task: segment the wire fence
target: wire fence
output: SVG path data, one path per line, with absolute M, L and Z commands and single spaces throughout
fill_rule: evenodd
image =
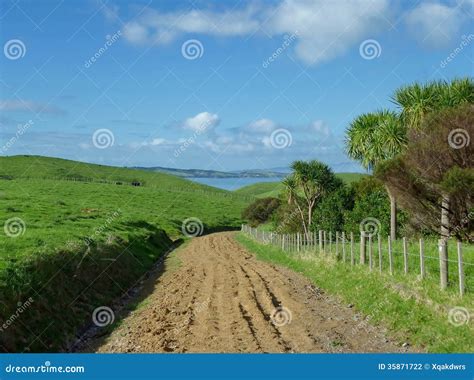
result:
M 274 246 L 290 254 L 304 252 L 332 256 L 337 260 L 352 266 L 359 264 L 368 266 L 369 271 L 388 272 L 392 275 L 401 273 L 405 275 L 414 274 L 421 280 L 439 281 L 442 290 L 456 286 L 461 296 L 474 290 L 474 262 L 463 259 L 464 249 L 474 259 L 474 246 L 456 241 L 421 239 L 415 241 L 405 238 L 393 240 L 389 237 L 383 238 L 377 234 L 362 233 L 358 234 L 353 233 L 320 231 L 312 232 L 307 235 L 298 233 L 290 234 L 282 234 L 242 225 L 242 232 L 259 242 Z M 450 253 L 443 256 L 443 252 Z

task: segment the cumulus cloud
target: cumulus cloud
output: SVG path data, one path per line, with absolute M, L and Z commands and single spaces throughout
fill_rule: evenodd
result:
M 223 11 L 199 10 L 194 9 L 184 11 L 162 12 L 149 8 L 144 11 L 138 18 L 126 24 L 124 30 L 124 36 L 129 42 L 134 43 L 166 44 L 176 39 L 184 34 L 191 33 L 224 36 L 240 36 L 255 32 L 259 26 L 259 22 L 255 18 L 256 10 L 253 5 L 241 10 L 235 9 Z
M 460 6 L 455 5 L 451 6 L 434 2 L 422 3 L 408 13 L 405 18 L 405 22 L 411 31 L 420 42 L 432 47 L 443 47 L 450 43 L 457 34 L 458 36 L 462 23 L 468 18 Z
M 191 130 L 195 132 L 208 130 L 212 129 L 218 125 L 220 121 L 219 115 L 206 112 L 202 112 L 192 117 L 187 119 L 183 122 L 181 126 L 185 129 Z
M 276 128 L 276 123 L 273 121 L 265 118 L 263 119 L 256 120 L 250 123 L 245 129 L 250 130 L 248 131 L 263 132 L 268 132 Z
M 307 64 L 314 64 L 327 61 L 344 53 L 353 45 L 359 43 L 361 39 L 371 37 L 377 27 L 384 23 L 389 11 L 389 0 L 362 0 L 340 1 L 314 0 L 282 0 L 278 3 L 264 4 L 258 6 L 251 4 L 243 8 L 235 8 L 224 10 L 178 10 L 170 12 L 161 12 L 151 8 L 145 9 L 139 17 L 127 23 L 123 29 L 124 39 L 133 44 L 148 44 L 161 45 L 169 43 L 187 34 L 199 34 L 223 37 L 246 36 L 259 32 L 261 36 L 274 35 L 292 35 L 296 33 L 295 50 L 296 56 Z
M 353 45 L 360 43 L 360 41 L 373 35 L 377 29 L 386 23 L 385 18 L 389 13 L 389 0 L 364 0 L 342 1 L 308 0 L 285 0 L 276 8 L 265 27 L 268 34 L 289 34 L 297 32 L 295 51 L 297 57 L 309 65 L 327 61 L 343 54 Z

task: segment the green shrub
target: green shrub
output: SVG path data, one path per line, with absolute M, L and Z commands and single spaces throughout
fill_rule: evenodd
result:
M 255 226 L 259 224 L 267 222 L 275 211 L 281 205 L 281 201 L 278 198 L 269 197 L 265 198 L 258 199 L 249 205 L 242 213 L 242 218 L 248 220 L 251 225 Z

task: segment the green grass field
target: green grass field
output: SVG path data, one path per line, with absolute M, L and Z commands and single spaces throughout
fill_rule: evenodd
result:
M 355 309 L 367 316 L 375 323 L 385 325 L 400 343 L 407 342 L 419 350 L 440 353 L 472 352 L 474 348 L 474 330 L 470 324 L 455 325 L 449 322 L 449 312 L 454 308 L 462 307 L 472 312 L 474 305 L 473 296 L 469 295 L 462 298 L 456 294 L 456 289 L 441 293 L 437 284 L 430 281 L 421 282 L 414 276 L 405 276 L 399 273 L 393 277 L 385 272 L 381 274 L 377 272 L 369 273 L 367 266 L 356 265 L 352 267 L 334 259 L 334 255 L 319 255 L 314 253 L 287 253 L 273 246 L 259 244 L 242 233 L 236 237 L 240 243 L 256 254 L 259 259 L 287 267 L 306 276 L 318 286 L 339 297 L 342 302 L 354 304 Z
M 243 187 L 234 191 L 234 193 L 246 196 L 253 197 L 261 198 L 270 197 L 278 197 L 283 190 L 283 186 L 281 182 L 261 182 L 257 183 Z M 341 179 L 347 184 L 349 184 L 360 179 L 367 174 L 355 173 L 336 173 L 336 176 Z
M 249 201 L 240 195 L 191 182 L 171 175 L 95 165 L 57 159 L 23 156 L 0 158 L 0 220 L 4 228 L 0 234 L 0 319 L 5 321 L 17 314 L 18 306 L 31 296 L 34 301 L 11 326 L 3 327 L 0 350 L 17 351 L 27 347 L 32 351 L 53 351 L 62 348 L 64 343 L 71 340 L 83 321 L 90 321 L 90 315 L 96 307 L 109 304 L 113 299 L 122 294 L 155 263 L 159 256 L 172 247 L 172 240 L 183 237 L 182 226 L 187 218 L 198 218 L 196 226 L 206 232 L 240 226 L 240 212 Z M 132 181 L 139 181 L 142 186 L 131 186 Z

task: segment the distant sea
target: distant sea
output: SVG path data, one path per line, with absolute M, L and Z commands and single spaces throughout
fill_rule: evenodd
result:
M 240 178 L 186 178 L 192 181 L 211 186 L 223 189 L 232 191 L 251 184 L 262 182 L 281 182 L 283 178 L 279 177 L 253 178 L 245 177 Z

